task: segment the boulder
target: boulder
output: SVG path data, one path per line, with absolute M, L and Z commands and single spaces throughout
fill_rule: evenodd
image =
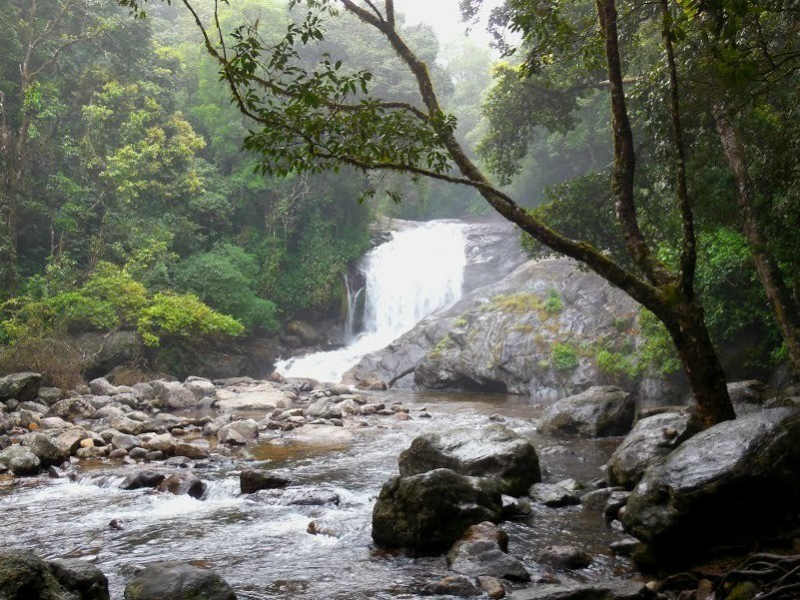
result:
M 138 437 L 122 433 L 117 433 L 111 437 L 110 441 L 113 448 L 128 451 L 136 447 L 142 445 Z
M 37 397 L 40 387 L 42 378 L 41 374 L 33 372 L 22 372 L 6 375 L 0 379 L 0 401 L 7 400 L 13 398 L 20 402 L 31 401 Z
M 182 442 L 183 441 L 176 442 L 173 452 L 177 456 L 183 456 L 194 459 L 198 459 L 207 458 L 210 454 L 210 447 L 207 441 L 203 439 L 198 439 L 190 441 Z
M 90 381 L 88 385 L 92 394 L 99 396 L 112 396 L 118 393 L 117 387 L 111 384 L 106 378 L 100 377 Z
M 193 393 L 196 399 L 200 400 L 204 398 L 216 396 L 216 386 L 209 380 L 204 378 L 194 377 L 188 377 L 184 383 L 184 387 Z
M 571 434 L 586 437 L 605 437 L 625 434 L 630 431 L 634 418 L 636 407 L 634 397 L 615 386 L 593 386 L 584 392 L 558 400 L 546 410 L 542 418 L 541 430 L 553 434 Z
M 429 583 L 425 586 L 423 592 L 427 595 L 440 595 L 460 597 L 472 597 L 481 595 L 481 592 L 471 579 L 462 575 L 449 575 L 437 581 Z
M 630 496 L 622 520 L 627 531 L 642 541 L 647 548 L 639 557 L 640 561 L 683 562 L 707 553 L 713 546 L 753 541 L 784 527 L 796 519 L 800 490 L 800 415 L 795 409 L 778 408 L 761 411 L 718 424 L 690 438 L 670 454 L 648 468 Z
M 132 490 L 144 488 L 156 488 L 166 477 L 164 473 L 162 473 L 150 470 L 144 470 L 127 475 L 119 487 L 125 490 Z
M 685 433 L 689 418 L 688 411 L 666 412 L 653 415 L 640 420 L 613 453 L 607 464 L 607 476 L 611 485 L 632 489 L 640 479 L 646 468 L 662 457 L 667 455 L 678 445 L 678 441 Z
M 569 569 L 579 569 L 584 568 L 590 565 L 592 560 L 591 556 L 586 552 L 574 546 L 568 545 L 554 545 L 543 548 L 538 557 L 538 561 L 558 568 Z
M 161 407 L 174 410 L 190 408 L 196 405 L 197 401 L 194 393 L 179 382 L 162 380 L 156 380 L 151 383 L 156 399 Z
M 63 392 L 60 388 L 54 387 L 40 387 L 38 394 L 38 399 L 42 402 L 48 406 L 50 406 L 59 400 L 63 397 Z
M 315 418 L 322 418 L 326 419 L 339 418 L 343 416 L 342 406 L 338 404 L 332 399 L 325 397 L 321 397 L 308 406 L 305 411 L 305 415 Z
M 24 436 L 22 443 L 26 446 L 39 458 L 42 467 L 47 467 L 53 465 L 59 465 L 69 458 L 70 454 L 63 446 L 55 443 L 51 437 L 42 433 L 35 432 Z
M 90 563 L 77 559 L 58 559 L 49 562 L 52 573 L 63 587 L 77 594 L 81 600 L 109 600 L 108 580 L 105 575 L 96 567 Z
M 508 535 L 490 522 L 485 522 L 470 526 L 465 533 L 451 548 L 447 556 L 448 567 L 455 572 L 474 577 L 483 576 L 488 576 L 518 581 L 530 581 L 530 575 L 520 561 L 508 554 Z
M 372 538 L 380 546 L 398 548 L 404 548 L 413 553 L 422 554 L 436 553 L 446 549 L 462 535 L 470 525 L 486 521 L 498 521 L 502 513 L 501 495 L 495 480 L 488 478 L 470 477 L 442 468 L 406 477 L 395 477 L 385 483 L 375 504 L 372 517 Z
M 124 591 L 124 600 L 236 600 L 236 596 L 230 586 L 215 572 L 195 566 L 185 562 L 175 561 L 167 561 L 149 565 L 128 581 Z
M 190 472 L 178 472 L 170 475 L 158 484 L 157 491 L 168 492 L 174 495 L 188 495 L 194 498 L 201 499 L 205 493 L 207 486 L 203 481 Z
M 35 475 L 39 472 L 41 465 L 39 458 L 28 448 L 18 444 L 14 444 L 0 451 L 0 463 L 17 476 L 24 476 Z
M 529 491 L 530 497 L 535 501 L 546 506 L 553 508 L 558 508 L 567 506 L 580 504 L 580 497 L 577 495 L 578 487 L 574 480 L 569 479 L 554 484 L 542 483 L 537 483 L 532 486 Z
M 494 424 L 477 431 L 473 429 L 460 429 L 442 433 L 424 434 L 414 439 L 410 447 L 401 453 L 398 460 L 400 475 L 406 477 L 439 468 L 447 468 L 464 475 L 498 477 L 502 493 L 518 496 L 525 495 L 529 487 L 541 478 L 539 463 L 535 449 L 529 440 L 502 425 Z
M 541 584 L 528 589 L 514 591 L 513 600 L 640 600 L 651 596 L 643 583 L 635 581 L 613 580 L 615 581 L 594 581 L 590 583 L 558 584 Z
M 59 452 L 67 456 L 73 455 L 77 451 L 80 446 L 80 442 L 88 436 L 87 431 L 78 427 L 73 427 L 60 433 L 54 438 L 52 438 L 52 443 L 58 448 Z
M 59 582 L 53 571 L 60 572 L 58 567 L 52 568 L 50 564 L 39 558 L 29 551 L 5 551 L 0 554 L 0 599 L 5 600 L 109 600 L 107 587 L 104 596 L 101 591 L 91 589 L 86 596 L 77 579 L 64 578 L 68 585 Z M 69 587 L 74 582 L 77 587 Z
M 239 445 L 244 445 L 257 439 L 258 437 L 258 423 L 252 419 L 234 421 L 221 427 L 217 433 L 218 442 L 223 443 Z
M 96 409 L 89 400 L 83 397 L 71 397 L 60 400 L 51 406 L 48 414 L 51 416 L 57 416 L 71 421 L 80 418 L 90 418 L 94 416 Z
M 290 483 L 287 479 L 275 476 L 270 473 L 250 469 L 252 470 L 243 470 L 240 474 L 240 489 L 242 494 L 249 494 L 264 489 L 272 489 L 285 487 Z

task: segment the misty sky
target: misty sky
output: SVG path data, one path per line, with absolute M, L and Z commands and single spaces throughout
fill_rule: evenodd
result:
M 459 9 L 459 0 L 395 0 L 396 11 L 406 14 L 409 23 L 425 22 L 434 28 L 438 37 L 442 42 L 446 43 L 456 37 L 464 35 L 466 24 L 461 21 Z M 469 36 L 475 39 L 488 42 L 488 37 L 485 32 L 485 27 L 475 26 Z M 502 0 L 487 0 L 485 6 L 489 7 L 497 4 Z

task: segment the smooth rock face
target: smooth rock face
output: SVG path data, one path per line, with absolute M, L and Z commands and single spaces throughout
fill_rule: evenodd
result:
M 236 596 L 228 584 L 218 575 L 212 571 L 204 569 L 179 561 L 170 561 L 149 565 L 129 581 L 125 587 L 124 600 L 236 600 Z
M 721 423 L 692 437 L 663 459 L 650 466 L 630 496 L 622 520 L 627 531 L 643 541 L 647 548 L 647 556 L 662 562 L 688 560 L 707 551 L 713 546 L 744 541 L 767 534 L 797 518 L 797 507 L 800 495 L 800 414 L 794 409 L 778 408 L 763 411 Z
M 0 379 L 0 401 L 14 398 L 20 402 L 32 401 L 36 398 L 40 387 L 42 378 L 41 374 L 33 372 L 21 372 L 7 375 Z
M 556 434 L 572 434 L 584 437 L 605 437 L 625 434 L 630 430 L 635 414 L 635 400 L 631 395 L 615 386 L 593 386 L 584 392 L 559 400 L 547 409 L 542 418 L 541 430 Z
M 541 479 L 538 457 L 530 441 L 502 425 L 491 425 L 479 431 L 472 429 L 455 430 L 440 434 L 425 434 L 414 439 L 410 447 L 401 453 L 398 459 L 400 475 L 406 477 L 439 468 L 446 468 L 465 475 L 499 477 L 501 492 L 517 496 L 525 495 L 530 485 Z
M 403 548 L 418 554 L 435 553 L 446 549 L 461 536 L 470 525 L 486 521 L 498 521 L 502 512 L 501 495 L 493 479 L 464 476 L 449 469 L 437 469 L 424 473 L 407 477 L 393 477 L 382 488 L 373 510 L 372 525 L 372 536 L 377 545 L 393 548 Z
M 607 462 L 607 473 L 610 484 L 632 489 L 640 479 L 645 470 L 658 459 L 668 454 L 677 446 L 678 440 L 685 432 L 688 421 L 688 413 L 683 411 L 661 413 L 639 420 Z
M 454 544 L 448 553 L 447 560 L 449 568 L 456 572 L 474 577 L 483 576 L 488 576 L 518 581 L 530 581 L 530 575 L 519 560 L 507 554 L 508 548 L 508 536 L 491 522 L 484 522 L 469 527 L 463 537 Z

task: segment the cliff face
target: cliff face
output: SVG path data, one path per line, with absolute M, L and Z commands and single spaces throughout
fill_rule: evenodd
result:
M 617 383 L 645 398 L 658 396 L 661 403 L 679 399 L 663 397 L 671 392 L 662 383 L 617 369 L 615 365 L 598 359 L 606 349 L 606 357 L 633 355 L 643 342 L 638 325 L 639 304 L 595 274 L 581 269 L 571 260 L 555 258 L 526 262 L 498 281 L 471 291 L 453 306 L 430 316 L 385 349 L 367 356 L 346 375 L 346 381 L 354 382 L 378 379 L 396 386 L 440 389 L 505 391 L 546 401 L 577 393 L 599 383 Z

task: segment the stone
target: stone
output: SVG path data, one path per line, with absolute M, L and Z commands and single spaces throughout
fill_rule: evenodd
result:
M 54 576 L 64 588 L 77 594 L 80 600 L 109 600 L 108 579 L 97 567 L 86 561 L 77 559 L 58 559 L 50 561 L 49 565 Z
M 630 492 L 626 491 L 616 491 L 611 493 L 607 500 L 603 511 L 606 522 L 611 522 L 618 518 L 623 507 L 626 506 L 630 496 Z
M 164 492 L 168 492 L 174 495 L 188 495 L 194 498 L 201 499 L 205 493 L 207 486 L 203 481 L 190 472 L 178 472 L 170 475 L 158 484 L 157 490 Z
M 341 403 L 336 403 L 330 399 L 325 397 L 322 397 L 312 403 L 305 411 L 305 415 L 310 417 L 327 419 L 336 418 L 341 418 L 343 415 Z
M 48 417 L 41 419 L 40 424 L 42 429 L 51 429 L 58 430 L 65 429 L 71 427 L 71 424 L 59 417 Z
M 501 495 L 494 480 L 462 475 L 451 470 L 442 468 L 406 477 L 394 477 L 384 484 L 374 506 L 372 518 L 372 538 L 380 546 L 394 548 L 404 548 L 413 553 L 425 554 L 434 553 L 447 549 L 459 538 L 470 525 L 486 521 L 498 521 L 502 513 Z
M 490 522 L 483 522 L 469 527 L 461 538 L 452 546 L 447 555 L 448 568 L 456 572 L 474 577 L 484 575 L 516 581 L 530 581 L 530 575 L 520 561 L 508 554 L 508 535 Z
M 197 402 L 195 394 L 180 383 L 174 381 L 156 380 L 151 383 L 155 397 L 161 407 L 176 410 L 194 407 Z
M 91 418 L 95 415 L 96 410 L 89 400 L 83 397 L 69 397 L 61 400 L 52 405 L 49 411 L 49 415 L 63 418 L 67 420 L 72 421 L 78 418 Z
M 54 443 L 53 438 L 45 434 L 37 432 L 25 435 L 21 443 L 26 446 L 39 458 L 42 467 L 47 467 L 51 465 L 59 465 L 69 458 L 70 453 L 65 451 L 63 447 Z
M 38 457 L 28 448 L 18 444 L 14 444 L 0 451 L 0 464 L 2 464 L 15 475 L 22 476 L 36 475 L 40 469 L 41 463 Z
M 124 600 L 236 600 L 236 596 L 230 586 L 215 572 L 180 561 L 167 561 L 149 565 L 128 581 L 124 591 Z
M 506 591 L 502 583 L 494 577 L 488 576 L 479 576 L 477 579 L 480 587 L 487 595 L 492 600 L 498 600 L 506 596 Z
M 218 442 L 222 443 L 240 445 L 244 445 L 257 439 L 258 437 L 258 423 L 252 419 L 241 420 L 234 421 L 221 427 L 217 433 Z
M 515 591 L 512 596 L 512 600 L 639 600 L 652 596 L 641 582 L 633 581 L 613 580 L 611 581 L 594 581 L 590 583 L 558 584 L 540 584 L 532 588 Z
M 659 565 L 687 561 L 708 553 L 714 545 L 745 543 L 785 528 L 787 523 L 796 519 L 800 488 L 800 415 L 795 409 L 778 408 L 761 411 L 717 424 L 688 439 L 669 455 L 649 467 L 631 494 L 622 520 L 627 532 L 643 541 L 647 551 L 641 554 L 642 562 L 659 561 Z M 680 553 L 673 552 L 676 547 L 682 548 Z
M 190 441 L 181 441 L 176 443 L 174 447 L 174 453 L 179 456 L 183 456 L 194 459 L 200 459 L 209 457 L 210 453 L 210 447 L 207 441 L 203 439 L 198 439 Z
M 542 418 L 541 428 L 545 433 L 577 435 L 583 437 L 605 437 L 625 434 L 629 432 L 635 415 L 635 401 L 633 397 L 616 386 L 593 386 L 584 392 L 557 401 L 546 410 Z
M 591 556 L 586 552 L 574 546 L 566 545 L 552 545 L 544 548 L 540 553 L 538 557 L 538 561 L 558 568 L 575 569 L 581 569 L 590 565 L 592 560 Z
M 621 487 L 606 487 L 590 491 L 579 498 L 585 510 L 603 511 L 612 493 L 625 490 Z
M 501 424 L 491 424 L 477 431 L 473 429 L 458 429 L 443 433 L 424 434 L 414 439 L 410 447 L 399 455 L 398 462 L 401 476 L 413 475 L 439 468 L 448 468 L 460 474 L 485 477 L 490 476 L 498 478 L 502 493 L 518 496 L 526 494 L 530 486 L 541 479 L 538 457 L 535 449 L 529 440 Z
M 74 427 L 60 433 L 54 438 L 52 439 L 52 443 L 57 447 L 59 451 L 66 456 L 72 455 L 79 449 L 81 440 L 86 438 L 87 432 L 81 428 Z
M 264 489 L 273 489 L 286 487 L 291 482 L 284 478 L 275 476 L 269 473 L 250 469 L 252 470 L 243 470 L 240 474 L 240 491 L 244 494 L 249 494 Z
M 37 397 L 40 388 L 42 377 L 40 373 L 30 372 L 19 372 L 10 374 L 0 378 L 0 401 L 11 399 L 15 399 L 20 402 L 31 401 Z
M 609 548 L 614 554 L 624 556 L 631 556 L 640 544 L 638 539 L 631 537 L 625 537 L 627 538 L 610 543 Z
M 472 597 L 480 595 L 481 592 L 471 579 L 462 575 L 449 575 L 438 581 L 429 583 L 425 586 L 423 593 L 430 595 L 442 595 L 460 597 Z
M 40 387 L 38 394 L 38 398 L 40 401 L 48 406 L 52 405 L 63 397 L 63 392 L 60 388 L 54 387 Z
M 147 434 L 140 436 L 141 445 L 144 449 L 152 451 L 160 451 L 167 455 L 173 454 L 176 446 L 176 442 L 172 435 L 168 433 L 164 433 L 162 434 Z
M 141 445 L 139 438 L 128 434 L 118 433 L 113 436 L 110 441 L 113 448 L 118 449 L 122 449 L 129 452 L 132 449 Z
M 210 380 L 197 377 L 189 377 L 183 384 L 185 388 L 192 392 L 197 400 L 210 397 L 215 399 L 216 395 L 216 387 Z
M 106 378 L 100 377 L 89 382 L 89 386 L 91 393 L 97 396 L 111 396 L 117 394 L 118 392 L 117 388 L 109 382 Z
M 54 573 L 54 568 L 49 564 L 29 551 L 5 551 L 0 554 L 0 599 L 5 600 L 108 600 L 108 590 L 95 594 L 98 590 L 92 589 L 93 595 L 83 595 L 80 587 L 72 588 L 60 583 Z M 80 585 L 84 582 L 76 578 L 64 578 L 70 584 Z
M 685 433 L 689 418 L 688 411 L 666 412 L 647 417 L 638 421 L 631 431 L 613 453 L 607 464 L 607 473 L 609 481 L 613 486 L 620 486 L 631 489 L 636 485 L 647 467 L 676 448 L 681 437 Z
M 529 491 L 530 498 L 539 503 L 552 508 L 556 508 L 580 504 L 580 497 L 576 494 L 577 486 L 574 480 L 566 480 L 554 484 L 540 483 L 533 484 Z
M 132 490 L 144 488 L 156 488 L 166 477 L 164 473 L 162 473 L 150 470 L 144 470 L 127 475 L 119 487 L 125 490 Z

